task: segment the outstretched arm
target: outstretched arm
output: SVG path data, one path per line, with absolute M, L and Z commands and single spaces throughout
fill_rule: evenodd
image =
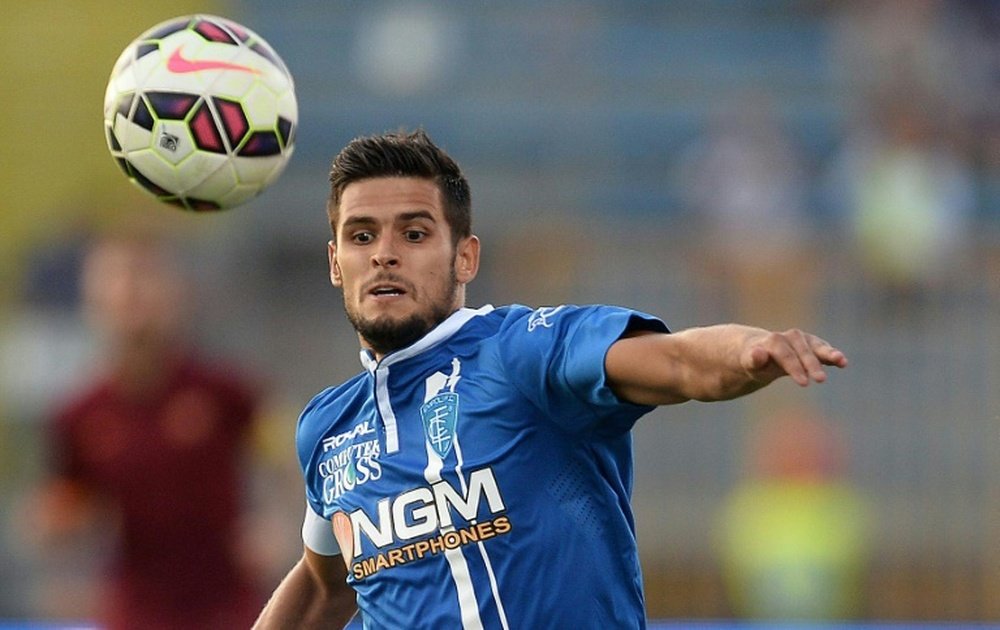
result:
M 673 334 L 643 332 L 627 335 L 613 344 L 604 358 L 609 387 L 621 398 L 636 404 L 657 405 L 681 403 L 690 400 L 710 401 L 727 400 L 751 393 L 786 375 L 802 386 L 827 380 L 824 366 L 847 367 L 847 356 L 821 338 L 797 329 L 778 332 L 734 324 L 687 329 Z
M 255 630 L 296 628 L 303 630 L 315 628 L 344 628 L 357 611 L 355 592 L 346 584 L 346 568 L 340 556 L 322 556 L 306 548 L 303 556 L 282 581 L 254 625 Z

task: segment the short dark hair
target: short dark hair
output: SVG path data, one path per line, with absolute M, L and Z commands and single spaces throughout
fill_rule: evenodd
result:
M 412 132 L 401 131 L 355 138 L 333 160 L 330 175 L 331 190 L 327 205 L 327 212 L 331 227 L 336 238 L 336 221 L 343 191 L 351 183 L 378 177 L 418 177 L 435 181 L 440 189 L 444 203 L 445 218 L 451 230 L 453 244 L 471 234 L 471 191 L 467 180 L 454 160 L 434 143 L 422 128 Z

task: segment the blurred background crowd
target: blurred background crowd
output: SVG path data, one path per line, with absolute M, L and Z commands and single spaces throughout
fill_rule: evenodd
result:
M 660 315 L 673 328 L 735 320 L 771 328 L 804 327 L 844 348 L 853 364 L 822 387 L 803 390 L 784 382 L 746 401 L 659 409 L 637 427 L 635 508 L 651 618 L 845 618 L 908 620 L 1000 620 L 1000 107 L 1000 4 L 989 0 L 682 0 L 461 2 L 193 1 L 10 0 L 0 23 L 0 138 L 0 483 L 0 618 L 87 618 L 113 526 L 93 528 L 58 548 L 38 540 L 36 491 L 60 464 L 51 443 L 52 414 L 94 371 L 100 343 L 82 315 L 77 281 L 88 235 L 146 218 L 181 242 L 181 265 L 193 281 L 188 328 L 204 353 L 233 361 L 266 383 L 247 457 L 245 550 L 263 591 L 269 591 L 300 553 L 302 494 L 292 443 L 297 412 L 314 393 L 357 372 L 357 342 L 327 277 L 326 178 L 332 156 L 355 135 L 421 126 L 463 165 L 473 187 L 474 229 L 484 241 L 484 269 L 470 289 L 470 304 L 600 302 L 632 306 Z M 301 118 L 296 153 L 280 182 L 246 207 L 213 215 L 188 215 L 150 200 L 126 182 L 105 150 L 100 110 L 107 75 L 125 43 L 160 20 L 195 11 L 225 15 L 259 32 L 280 53 L 296 79 Z

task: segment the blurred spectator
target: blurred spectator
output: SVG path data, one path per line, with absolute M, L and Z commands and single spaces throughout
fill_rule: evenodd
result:
M 803 157 L 782 125 L 770 99 L 756 95 L 743 95 L 736 106 L 728 106 L 711 121 L 707 133 L 683 155 L 679 170 L 678 184 L 689 211 L 695 214 L 695 222 L 703 227 L 706 241 L 701 249 L 703 263 L 722 283 L 723 294 L 734 298 L 734 318 L 775 326 L 798 324 L 806 326 L 813 320 L 808 305 L 815 254 L 807 256 L 812 227 L 805 205 L 807 171 Z
M 858 247 L 862 265 L 886 294 L 898 298 L 915 297 L 931 285 L 938 284 L 954 271 L 969 243 L 976 198 L 974 180 L 964 159 L 926 111 L 926 103 L 900 98 L 884 103 L 868 123 L 860 126 L 848 137 L 834 167 L 835 184 L 833 190 L 843 204 L 849 226 Z
M 946 118 L 965 124 L 988 115 L 995 116 L 1000 89 L 997 73 L 1000 68 L 1000 41 L 997 36 L 1000 13 L 992 0 L 853 0 L 832 4 L 831 37 L 832 68 L 842 82 L 846 97 L 857 99 L 860 106 L 883 99 L 892 94 L 915 96 L 931 105 Z
M 998 220 L 995 182 L 1000 181 L 997 127 L 1000 122 L 1000 36 L 1000 4 L 986 0 L 854 0 L 830 4 L 830 64 L 845 106 L 861 118 L 847 138 L 840 173 L 833 192 L 849 195 L 847 202 L 866 265 L 897 295 L 916 297 L 929 282 L 937 282 L 954 268 L 956 253 L 967 245 L 969 223 L 979 217 Z M 887 235 L 889 239 L 882 248 L 876 242 Z M 974 207 L 980 194 L 983 208 Z
M 860 617 L 864 609 L 864 584 L 868 554 L 868 516 L 864 503 L 844 477 L 844 446 L 834 428 L 811 410 L 791 409 L 760 423 L 748 442 L 749 475 L 727 498 L 718 525 L 717 545 L 732 610 L 737 616 L 762 619 L 843 619 Z
M 50 555 L 50 563 L 70 573 L 81 569 L 80 550 L 90 531 L 104 532 L 113 554 L 105 569 L 99 606 L 93 610 L 85 599 L 70 600 L 77 608 L 48 609 L 40 613 L 79 618 L 94 616 L 109 629 L 226 628 L 249 627 L 263 603 L 262 593 L 252 575 L 246 538 L 247 460 L 260 400 L 257 387 L 224 365 L 205 362 L 187 339 L 190 289 L 170 244 L 153 233 L 131 230 L 99 237 L 86 252 L 82 265 L 81 294 L 84 311 L 104 351 L 104 363 L 90 370 L 90 383 L 62 405 L 51 426 L 51 476 L 28 502 L 21 518 L 28 537 Z

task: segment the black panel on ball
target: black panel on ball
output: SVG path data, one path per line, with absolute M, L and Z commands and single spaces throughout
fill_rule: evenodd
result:
M 251 38 L 244 27 L 232 21 L 223 19 L 219 22 L 225 26 L 227 30 L 236 36 L 241 42 L 245 43 Z
M 284 73 L 288 77 L 289 73 L 283 62 L 278 58 L 276 54 L 261 42 L 258 41 L 249 47 L 255 52 L 271 62 L 276 67 Z
M 136 53 L 135 58 L 138 59 L 154 51 L 159 49 L 159 44 L 156 42 L 143 42 L 136 47 Z
M 189 208 L 195 211 L 199 211 L 199 212 L 220 210 L 222 208 L 218 203 L 211 201 L 188 197 L 185 200 Z
M 140 98 L 132 119 L 136 124 L 150 131 L 152 131 L 154 124 L 153 118 L 146 104 L 145 99 Z
M 165 92 L 147 92 L 146 95 L 152 107 L 158 118 L 172 120 L 183 120 L 199 97 L 198 95 L 183 93 Z
M 132 171 L 129 163 L 123 158 L 115 158 L 115 160 L 118 165 L 127 177 L 132 177 Z
M 117 112 L 126 119 L 128 119 L 134 97 L 134 93 L 125 93 L 120 95 L 117 105 Z
M 279 134 L 283 144 L 286 148 L 291 144 L 293 131 L 293 125 L 290 120 L 279 116 L 277 125 Z
M 140 184 L 144 188 L 155 195 L 159 197 L 171 195 L 170 192 L 151 181 L 138 170 L 133 164 L 129 163 L 129 169 L 134 180 Z
M 280 154 L 281 150 L 281 146 L 276 133 L 272 131 L 259 131 L 253 133 L 244 145 L 238 152 L 239 156 L 254 157 L 267 156 Z
M 188 27 L 190 20 L 189 18 L 182 18 L 166 23 L 161 27 L 146 36 L 146 39 L 156 40 L 158 39 L 162 39 L 176 32 L 183 30 Z
M 106 131 L 107 139 L 109 145 L 112 151 L 121 151 L 121 146 L 115 135 L 113 129 L 109 124 L 105 126 Z

